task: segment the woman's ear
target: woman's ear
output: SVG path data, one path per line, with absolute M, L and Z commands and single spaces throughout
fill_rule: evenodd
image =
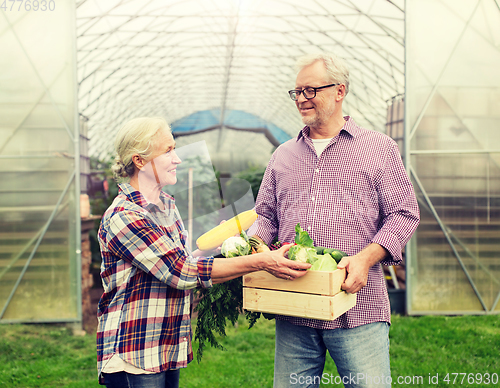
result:
M 137 154 L 132 156 L 132 160 L 137 170 L 141 170 L 144 167 L 145 163 L 144 159 L 141 156 Z

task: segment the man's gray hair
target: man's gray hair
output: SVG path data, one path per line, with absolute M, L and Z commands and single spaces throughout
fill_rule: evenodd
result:
M 297 72 L 300 72 L 304 68 L 318 61 L 322 61 L 325 65 L 327 73 L 332 83 L 341 83 L 346 85 L 345 95 L 347 95 L 349 90 L 349 69 L 347 63 L 341 58 L 332 53 L 313 53 L 311 54 L 307 54 L 299 58 L 296 63 Z

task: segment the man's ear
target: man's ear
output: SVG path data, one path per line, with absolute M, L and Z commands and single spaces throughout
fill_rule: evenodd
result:
M 340 84 L 337 89 L 336 95 L 335 96 L 335 100 L 338 102 L 342 100 L 345 96 L 346 87 L 344 84 Z
M 145 163 L 144 159 L 141 156 L 137 154 L 132 156 L 132 160 L 137 170 L 141 170 L 144 167 Z

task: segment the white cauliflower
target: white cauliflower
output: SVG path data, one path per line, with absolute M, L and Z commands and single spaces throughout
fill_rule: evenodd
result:
M 248 255 L 251 249 L 250 244 L 242 237 L 238 236 L 234 236 L 229 238 L 224 241 L 221 248 L 221 252 L 227 259 L 232 257 Z

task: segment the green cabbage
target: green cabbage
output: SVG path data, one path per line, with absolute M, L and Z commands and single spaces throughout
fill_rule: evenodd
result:
M 333 271 L 337 269 L 337 263 L 346 255 L 344 252 L 331 248 L 315 247 L 313 242 L 308 233 L 301 228 L 299 223 L 295 228 L 296 233 L 295 240 L 295 244 L 288 250 L 288 258 L 292 260 L 310 263 L 312 265 L 308 270 L 325 271 Z
M 317 259 L 312 265 L 309 269 L 310 270 L 321 271 L 335 271 L 337 268 L 337 263 L 333 257 L 329 254 L 326 254 L 322 255 L 317 255 Z

